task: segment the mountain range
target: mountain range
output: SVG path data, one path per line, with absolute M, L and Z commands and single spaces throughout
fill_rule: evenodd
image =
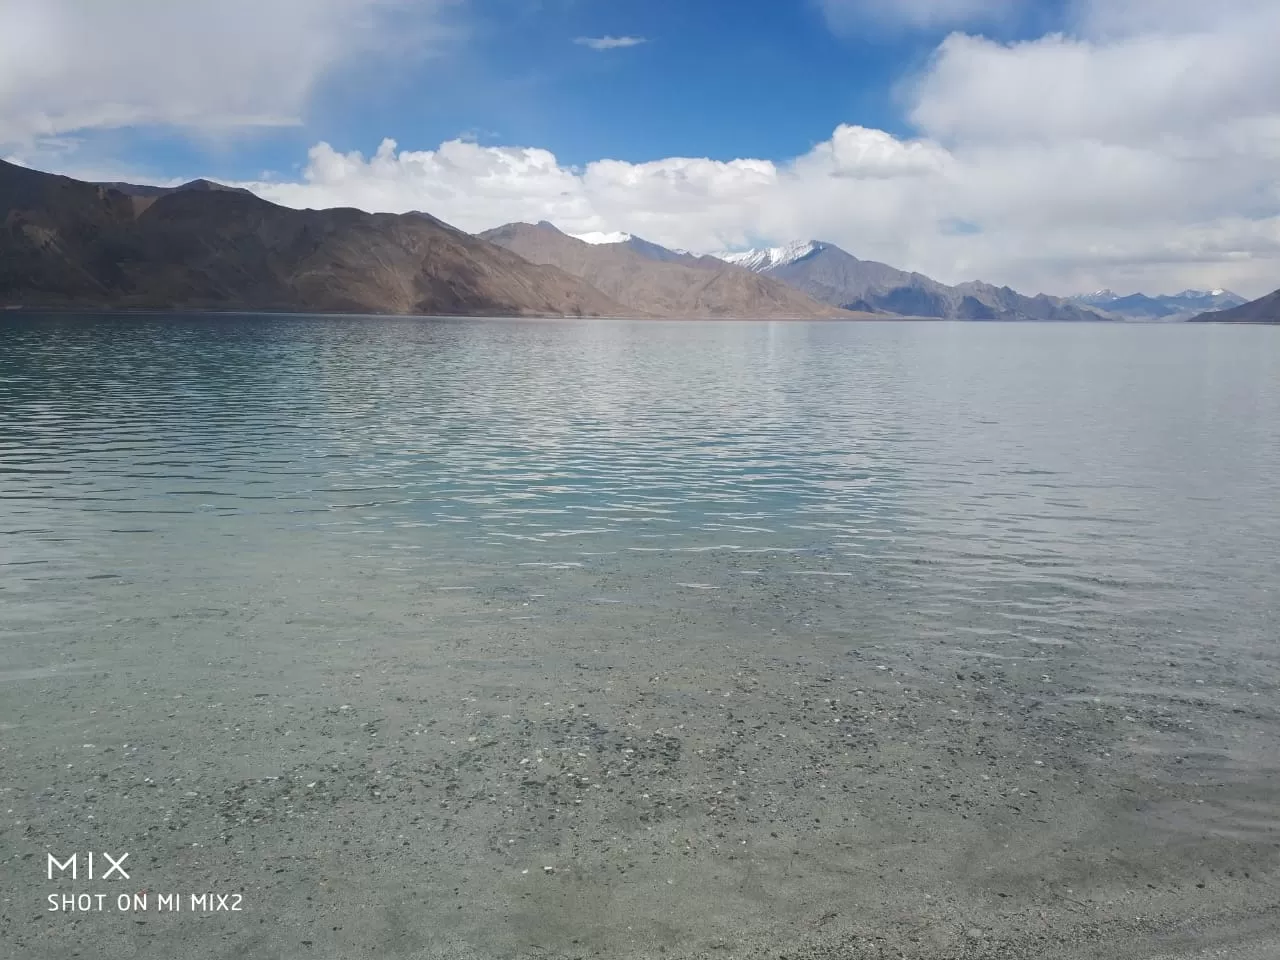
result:
M 831 243 L 811 241 L 781 247 L 718 255 L 725 260 L 784 282 L 821 301 L 849 310 L 889 315 L 964 320 L 1098 321 L 1114 319 L 1104 314 L 1066 300 L 1042 295 L 1027 297 L 1011 289 L 978 282 L 969 282 L 949 287 L 922 274 L 902 271 L 881 262 L 860 260 Z
M 628 311 L 595 289 L 555 267 L 539 266 L 423 214 L 369 214 L 353 209 L 295 210 L 271 204 L 253 194 L 198 181 L 175 189 L 92 184 L 0 162 L 0 304 L 7 306 L 114 307 L 238 309 L 406 314 L 558 315 L 620 315 Z
M 706 255 L 695 255 L 684 249 L 667 248 L 625 232 L 594 232 L 583 234 L 570 234 L 573 238 L 595 245 L 611 245 L 622 244 L 650 259 L 675 262 L 691 263 L 706 259 Z
M 1226 290 L 1185 290 L 1178 294 L 1150 296 L 1140 293 L 1123 296 L 1106 289 L 1069 298 L 1075 302 L 1129 319 L 1160 320 L 1184 320 L 1205 312 L 1222 310 L 1245 304 L 1245 298 Z
M 512 223 L 473 237 L 425 213 L 369 214 L 355 209 L 297 210 L 273 204 L 246 190 L 201 179 L 176 187 L 84 182 L 0 161 L 0 307 L 153 308 L 452 315 L 803 318 L 915 317 L 978 320 L 1111 320 L 1129 318 L 1280 322 L 1280 292 L 1250 303 L 1226 290 L 1192 291 L 1165 297 L 1121 296 L 1106 291 L 1067 300 L 974 282 L 951 286 L 874 261 L 862 261 L 832 244 L 810 241 L 757 250 L 702 257 L 626 234 L 567 235 L 548 223 Z
M 1204 313 L 1191 318 L 1195 321 L 1280 324 L 1280 289 L 1258 299 L 1228 309 Z
M 537 224 L 513 223 L 479 234 L 483 239 L 510 250 L 533 263 L 554 266 L 581 279 L 630 310 L 643 315 L 659 317 L 828 318 L 850 317 L 856 314 L 813 299 L 794 287 L 712 257 L 683 255 L 635 237 L 607 238 L 616 242 L 587 242 L 564 233 L 546 221 Z

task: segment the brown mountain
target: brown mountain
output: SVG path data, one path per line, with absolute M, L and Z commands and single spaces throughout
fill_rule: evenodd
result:
M 1224 310 L 1207 312 L 1194 317 L 1193 321 L 1208 322 L 1265 323 L 1280 323 L 1280 289 L 1256 300 Z
M 573 276 L 552 267 L 531 264 L 507 250 L 471 236 L 424 214 L 368 214 L 352 209 L 298 211 L 272 204 L 244 191 L 199 180 L 178 189 L 92 184 L 0 162 L 0 306 L 156 307 L 406 314 L 552 315 L 608 316 L 632 313 Z
M 513 223 L 482 233 L 481 237 L 506 248 L 535 263 L 555 266 L 580 278 L 619 303 L 641 313 L 656 316 L 706 318 L 822 318 L 859 316 L 817 301 L 779 281 L 712 258 L 662 260 L 643 254 L 627 243 L 593 245 L 564 234 L 548 222 L 539 224 Z
M 1113 318 L 1070 301 L 1043 295 L 1025 296 L 1009 288 L 973 281 L 950 287 L 919 273 L 909 273 L 876 261 L 860 260 L 833 244 L 811 241 L 791 245 L 785 258 L 776 259 L 772 250 L 757 250 L 728 256 L 729 260 L 793 286 L 820 301 L 850 309 L 880 312 L 892 315 L 958 320 L 1102 321 Z

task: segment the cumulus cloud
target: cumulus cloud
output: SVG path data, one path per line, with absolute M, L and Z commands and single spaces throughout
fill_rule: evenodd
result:
M 1234 28 L 1180 34 L 1141 34 L 1102 41 L 1055 35 L 1009 47 L 981 37 L 953 34 L 940 45 L 931 70 L 920 80 L 911 119 L 926 132 L 941 138 L 1019 141 L 1034 138 L 1050 141 L 1089 139 L 1102 142 L 1142 144 L 1173 137 L 1201 139 L 1231 122 L 1275 115 L 1280 87 L 1280 58 L 1258 36 L 1280 37 L 1280 4 L 1253 19 L 1258 35 L 1236 20 Z
M 830 140 L 820 144 L 797 162 L 798 172 L 856 179 L 888 179 L 906 176 L 926 176 L 944 173 L 951 165 L 951 155 L 936 143 L 921 140 L 903 141 L 883 131 L 842 124 Z
M 584 46 L 596 51 L 604 51 L 637 46 L 647 42 L 647 38 L 632 36 L 603 36 L 598 38 L 584 37 L 575 38 L 574 43 Z
M 1274 0 L 1217 0 L 1212 4 L 1200 0 L 1082 0 L 1072 0 L 1073 22 L 1081 31 L 1095 37 L 1131 35 L 1141 33 L 1161 33 L 1176 35 L 1220 29 L 1226 20 L 1242 23 L 1260 14 L 1274 13 Z
M 640 164 L 606 159 L 571 169 L 546 150 L 451 141 L 429 151 L 402 151 L 389 139 L 370 157 L 316 145 L 300 182 L 246 184 L 268 199 L 296 207 L 348 205 L 380 211 L 426 210 L 472 232 L 514 220 L 550 220 L 571 234 L 625 231 L 666 245 L 701 252 L 802 238 L 830 239 L 863 258 L 882 260 L 953 282 L 977 278 L 1060 294 L 1103 286 L 1155 290 L 1225 286 L 1258 295 L 1280 285 L 1280 196 L 1271 166 L 1257 152 L 1244 152 L 1225 168 L 1222 155 L 1179 155 L 1155 149 L 1090 141 L 995 143 L 978 140 L 948 147 L 929 138 L 905 139 L 864 127 L 840 126 L 829 139 L 787 163 L 750 159 L 669 158 Z
M 584 195 L 580 176 L 561 166 L 551 152 L 537 148 L 491 147 L 464 140 L 448 141 L 432 151 L 400 151 L 395 141 L 387 138 L 368 159 L 358 152 L 340 153 L 325 142 L 311 148 L 301 182 L 248 184 L 265 198 L 294 207 L 354 206 L 368 211 L 397 212 L 426 211 L 470 230 L 479 230 L 510 220 L 541 220 L 552 214 L 558 219 L 573 223 L 595 220 Z
M 513 220 L 550 220 L 571 234 L 624 231 L 680 248 L 709 251 L 771 239 L 817 236 L 844 242 L 861 255 L 880 254 L 901 263 L 914 258 L 913 246 L 937 231 L 935 219 L 943 214 L 941 196 L 953 174 L 954 157 L 936 144 L 896 139 L 881 131 L 843 125 L 825 142 L 787 164 L 755 159 L 668 158 L 644 163 L 600 159 L 579 169 L 568 168 L 547 150 L 451 141 L 429 151 L 400 151 L 394 141 L 385 140 L 373 156 L 339 152 L 323 142 L 312 149 L 301 182 L 246 184 L 268 199 L 297 207 L 346 205 L 391 212 L 426 210 L 472 232 Z M 939 191 L 938 200 L 925 200 L 929 191 Z
M 860 257 L 879 259 L 952 282 L 976 278 L 1059 294 L 1100 287 L 1152 291 L 1225 286 L 1253 296 L 1280 286 L 1280 70 L 1271 37 L 1280 36 L 1280 7 L 1269 0 L 1221 0 L 1210 9 L 1192 0 L 1074 0 L 1061 33 L 1006 44 L 962 33 L 950 34 L 906 91 L 911 137 L 849 124 L 788 162 L 670 158 L 644 163 L 603 160 L 572 169 L 545 150 L 450 142 L 430 151 L 399 151 L 387 141 L 371 159 L 317 146 L 301 183 L 256 185 L 264 195 L 293 205 L 351 203 L 371 209 L 427 209 L 471 231 L 511 220 L 550 220 L 572 233 L 624 231 L 675 247 L 703 251 L 808 238 L 833 240 Z M 891 5 L 907 23 L 939 24 L 1011 9 L 1011 5 L 964 0 L 916 1 Z M 828 0 L 829 13 L 858 11 L 858 0 Z
M 297 123 L 317 82 L 336 65 L 374 48 L 385 51 L 392 37 L 418 48 L 431 41 L 431 15 L 450 0 L 219 0 L 215 3 L 160 0 L 4 0 L 0 5 L 0 143 L 18 144 L 75 131 L 166 123 L 205 130 Z M 389 17 L 397 17 L 392 32 Z
M 639 164 L 610 158 L 570 167 L 545 148 L 450 141 L 431 149 L 404 149 L 387 139 L 369 156 L 317 143 L 297 181 L 246 184 L 269 199 L 296 207 L 354 206 L 379 211 L 425 210 L 473 232 L 514 220 L 550 220 L 572 234 L 625 231 L 666 245 L 700 252 L 809 238 L 834 241 L 855 254 L 955 282 L 975 278 L 1058 294 L 1107 286 L 1122 291 L 1225 287 L 1256 296 L 1280 286 L 1280 63 L 1273 38 L 1280 35 L 1280 7 L 1271 0 L 1217 0 L 1212 9 L 1192 0 L 1072 0 L 1060 33 L 1010 44 L 956 32 L 941 42 L 927 66 L 905 89 L 910 134 L 840 124 L 827 138 L 786 160 L 671 157 Z M 63 75 L 66 65 L 27 52 L 45 49 L 38 17 L 22 23 L 24 42 L 0 28 L 0 76 Z M 305 93 L 253 98 L 233 84 L 230 93 L 209 94 L 227 116 L 288 116 Z M 358 7 L 370 17 L 388 0 L 271 0 L 351 16 Z M 177 116 L 197 95 L 178 82 L 174 96 L 146 102 L 152 115 Z M 305 58 L 313 81 L 343 46 L 336 42 Z M 0 81 L 0 118 L 14 116 L 12 105 L 49 101 L 17 97 Z M 64 90 L 55 102 L 85 107 L 84 93 Z M 922 4 L 917 9 L 958 11 L 978 4 Z M 137 107 L 144 99 L 118 95 L 110 102 Z M 52 10 L 73 0 L 47 0 Z

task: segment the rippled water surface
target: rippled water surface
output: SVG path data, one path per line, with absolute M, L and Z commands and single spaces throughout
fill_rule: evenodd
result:
M 1051 753 L 1077 735 L 1098 756 L 1161 765 L 1148 779 L 1176 784 L 1184 759 L 1209 778 L 1274 776 L 1280 766 L 1280 329 L 1212 325 L 1098 325 L 537 322 L 256 316 L 8 316 L 0 319 L 0 693 L 10 690 L 9 728 L 82 677 L 98 719 L 78 714 L 60 734 L 72 752 L 109 716 L 127 741 L 129 710 L 163 686 L 165 698 L 201 696 L 202 717 L 273 702 L 277 688 L 368 682 L 436 663 L 421 680 L 517 699 L 524 684 L 575 684 L 606 662 L 640 686 L 658 669 L 800 671 L 805 685 L 849 669 L 935 687 L 947 678 L 938 716 L 990 728 L 1020 713 L 1008 741 Z M 1172 831 L 1271 843 L 1280 823 L 1260 793 L 1237 794 L 1166 818 Z M 287 712 L 251 728 L 255 745 L 285 770 Z M 317 717 L 377 709 L 379 689 L 316 700 Z M 672 686 L 667 704 L 710 717 L 700 690 Z M 1119 773 L 1091 773 L 1084 759 L 1056 788 L 1066 797 L 1089 775 L 1113 785 Z M 50 758 L 47 800 L 72 773 Z M 171 660 L 207 665 L 204 681 L 185 680 Z M 248 784 L 272 769 L 261 757 L 238 773 Z M 567 663 L 551 663 L 556 637 L 572 637 Z M 603 844 L 623 830 L 601 813 Z M 552 700 L 529 685 L 530 711 Z M 512 707 L 494 706 L 491 722 L 511 719 Z M 781 680 L 770 704 L 790 703 Z
M 378 561 L 382 589 L 415 579 L 422 563 L 470 562 L 518 570 L 535 565 L 591 565 L 607 555 L 645 568 L 690 551 L 790 559 L 767 575 L 851 580 L 832 587 L 907 617 L 903 639 L 962 635 L 995 657 L 1007 639 L 1031 635 L 1048 644 L 1119 627 L 1168 645 L 1170 629 L 1212 631 L 1214 644 L 1251 646 L 1263 637 L 1280 569 L 1280 337 L 1263 328 L 930 325 L 561 323 L 233 317 L 183 318 L 6 318 L 0 338 L 0 556 L 6 569 L 7 619 L 101 615 L 86 604 L 118 576 L 170 590 L 239 563 L 241 547 L 270 568 L 305 562 L 299 544 Z M 716 578 L 760 576 L 744 560 L 697 584 L 648 579 L 651 590 L 718 589 Z

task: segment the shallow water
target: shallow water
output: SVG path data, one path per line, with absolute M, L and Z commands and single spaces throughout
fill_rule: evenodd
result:
M 5 316 L 0 333 L 0 730 L 39 720 L 46 732 L 21 743 L 26 757 L 81 750 L 97 716 L 114 715 L 125 738 L 131 709 L 150 688 L 222 705 L 258 683 L 260 699 L 322 664 L 333 673 L 440 664 L 463 695 L 512 684 L 551 689 L 597 669 L 707 677 L 745 663 L 852 677 L 878 673 L 927 683 L 997 677 L 1011 699 L 1060 718 L 1026 735 L 1044 753 L 1078 736 L 1084 752 L 1150 765 L 1146 783 L 1265 781 L 1278 770 L 1280 650 L 1275 626 L 1280 575 L 1280 331 L 1244 326 L 546 322 L 230 316 Z M 1272 846 L 1278 826 L 1274 807 L 1234 794 L 1209 810 L 1169 812 L 1168 831 Z M 45 807 L 35 846 L 67 843 L 97 799 Z M 268 755 L 207 771 L 218 783 L 264 773 L 286 748 L 281 729 L 267 724 L 253 738 Z M 671 709 L 708 710 L 673 680 Z M 43 783 L 46 798 L 84 786 L 61 776 Z M 17 765 L 5 778 L 13 797 L 27 792 Z M 1103 735 L 1089 726 L 1102 714 L 1125 729 Z M 74 699 L 76 714 L 58 715 L 57 697 Z M 554 658 L 562 634 L 574 655 Z
M 989 655 L 1022 638 L 1053 646 L 1120 631 L 1145 645 L 1200 644 L 1270 658 L 1267 629 L 1280 568 L 1280 347 L 1272 329 L 1205 326 L 571 323 L 229 317 L 141 318 L 6 318 L 0 364 L 0 555 L 8 569 L 6 615 L 63 629 L 112 615 L 113 578 L 183 589 L 232 564 L 236 545 L 255 543 L 260 563 L 274 568 L 300 562 L 294 534 L 348 559 L 377 565 L 388 602 L 428 564 L 460 558 L 518 576 L 535 566 L 653 563 L 676 554 L 762 556 L 786 569 L 731 570 L 691 587 L 676 575 L 646 579 L 646 591 L 716 590 L 730 577 L 769 576 L 779 588 L 803 575 L 912 625 L 890 642 L 962 637 Z

